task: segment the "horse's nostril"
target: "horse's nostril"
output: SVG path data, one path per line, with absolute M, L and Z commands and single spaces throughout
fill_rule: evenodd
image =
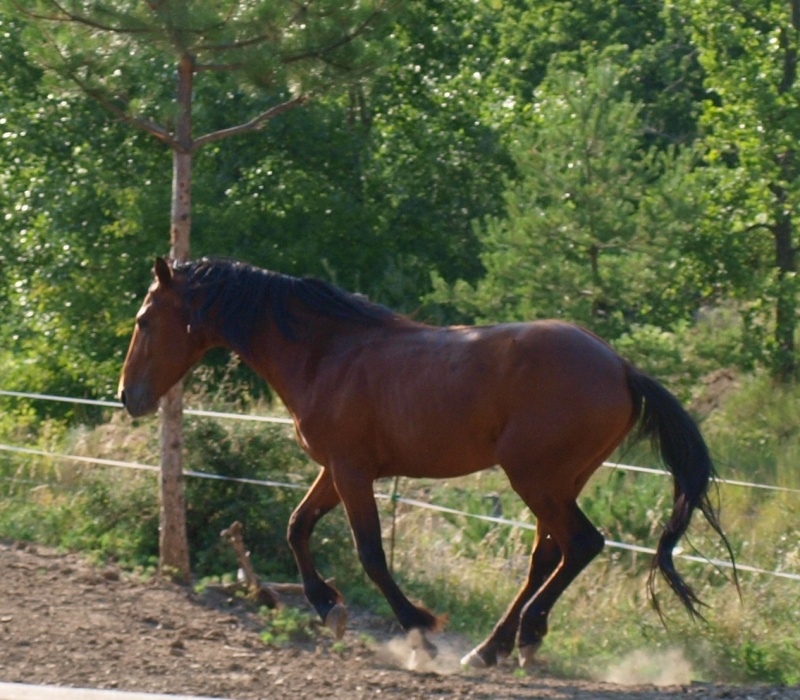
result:
M 124 408 L 126 404 L 126 395 L 124 390 L 119 391 L 119 398 Z

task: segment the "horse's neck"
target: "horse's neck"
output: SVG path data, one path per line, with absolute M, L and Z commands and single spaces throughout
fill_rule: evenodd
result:
M 266 328 L 256 333 L 251 343 L 252 352 L 242 358 L 247 365 L 267 382 L 291 411 L 295 413 L 302 410 L 302 405 L 311 377 L 310 367 L 315 363 L 314 345 L 306 339 L 292 340 L 285 338 L 275 324 L 271 323 Z

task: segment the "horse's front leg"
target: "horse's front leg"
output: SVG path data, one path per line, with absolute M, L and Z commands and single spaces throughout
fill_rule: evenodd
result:
M 432 631 L 438 629 L 440 622 L 436 616 L 425 608 L 413 605 L 400 590 L 389 572 L 382 543 L 379 516 L 373 492 L 373 479 L 370 475 L 352 468 L 332 465 L 332 472 L 335 485 L 346 511 L 359 558 L 366 573 L 379 588 L 390 605 L 401 626 L 406 630 L 417 629 Z
M 344 634 L 347 616 L 342 595 L 321 577 L 314 565 L 309 543 L 312 532 L 319 519 L 336 506 L 340 500 L 329 471 L 324 467 L 305 496 L 290 517 L 287 535 L 288 543 L 292 551 L 302 578 L 306 598 L 316 610 L 326 625 L 333 630 L 338 639 Z

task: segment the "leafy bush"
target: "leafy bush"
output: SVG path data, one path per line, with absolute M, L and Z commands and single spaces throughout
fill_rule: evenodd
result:
M 0 503 L 0 537 L 40 542 L 72 550 L 81 550 L 96 558 L 116 560 L 128 567 L 152 567 L 158 560 L 158 514 L 155 478 L 149 474 L 99 470 L 92 467 L 77 467 L 57 465 L 35 460 L 5 459 L 0 462 L 0 481 L 2 492 Z
M 317 471 L 290 438 L 286 427 L 238 422 L 224 424 L 202 419 L 188 421 L 184 433 L 186 470 L 233 480 L 187 476 L 186 481 L 187 524 L 193 573 L 201 577 L 236 572 L 237 564 L 233 551 L 219 536 L 235 519 L 243 523 L 245 540 L 257 572 L 280 579 L 297 578 L 296 567 L 285 540 L 288 518 Z M 158 498 L 156 477 L 152 473 L 91 466 L 76 466 L 46 458 L 1 454 L 0 459 L 0 537 L 37 541 L 89 553 L 99 558 L 117 560 L 127 566 L 154 566 L 158 557 Z M 67 430 L 51 422 L 36 421 L 38 436 L 28 435 L 28 440 L 54 451 L 151 463 L 157 463 L 155 421 L 130 422 L 115 418 L 111 423 L 92 429 Z M 331 514 L 318 525 L 313 547 L 320 567 L 345 571 L 357 565 L 344 519 Z M 286 487 L 254 485 L 246 480 L 265 480 L 290 484 Z

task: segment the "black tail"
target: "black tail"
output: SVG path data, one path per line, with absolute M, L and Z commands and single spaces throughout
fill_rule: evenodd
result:
M 708 496 L 708 489 L 715 476 L 714 467 L 704 440 L 696 424 L 680 403 L 666 388 L 649 376 L 631 367 L 628 373 L 628 383 L 639 417 L 638 438 L 649 437 L 674 479 L 674 501 L 672 513 L 659 541 L 649 581 L 650 594 L 655 608 L 661 614 L 655 592 L 655 573 L 659 570 L 691 615 L 702 618 L 697 609 L 702 604 L 692 589 L 677 572 L 674 566 L 672 551 L 688 528 L 694 510 L 698 508 L 725 544 L 734 567 L 734 580 L 736 576 L 734 555 L 720 525 L 716 511 Z

